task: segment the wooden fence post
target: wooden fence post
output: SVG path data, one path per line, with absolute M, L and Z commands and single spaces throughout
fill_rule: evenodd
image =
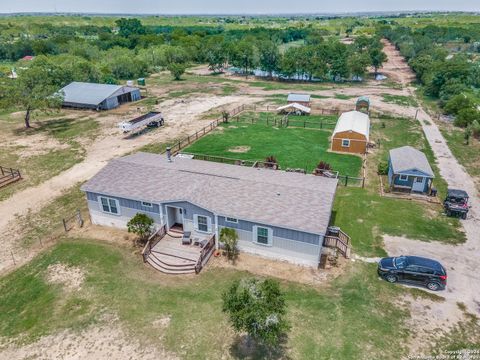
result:
M 14 251 L 10 250 L 11 256 L 14 264 L 16 267 L 16 262 L 14 257 L 13 252 Z
M 63 217 L 62 221 L 64 228 L 65 232 L 68 232 L 66 222 L 64 218 Z
M 345 186 L 349 185 L 348 184 L 348 175 L 346 175 L 345 180 Z

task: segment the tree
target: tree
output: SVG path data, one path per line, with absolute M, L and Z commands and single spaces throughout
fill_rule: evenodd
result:
M 119 30 L 118 32 L 120 36 L 125 37 L 129 37 L 133 35 L 141 35 L 146 33 L 146 29 L 142 24 L 140 20 L 135 18 L 122 18 L 115 21 L 116 25 L 118 26 Z
M 127 225 L 128 232 L 133 233 L 139 236 L 141 243 L 144 243 L 152 233 L 153 229 L 154 220 L 147 215 L 142 213 L 138 213 L 131 219 L 130 219 Z
M 371 64 L 374 68 L 375 76 L 377 73 L 379 68 L 382 67 L 383 63 L 387 60 L 387 56 L 386 55 L 382 50 L 381 48 L 377 47 L 370 49 L 369 53 Z
M 227 227 L 221 229 L 220 236 L 220 240 L 225 246 L 225 250 L 227 254 L 228 259 L 231 260 L 235 259 L 238 253 L 237 245 L 239 236 L 236 230 L 232 228 L 225 228 Z
M 12 86 L 7 89 L 6 98 L 6 103 L 11 106 L 17 106 L 25 111 L 24 121 L 26 128 L 31 128 L 30 122 L 31 114 L 34 110 L 45 111 L 54 108 L 59 108 L 63 101 L 63 94 L 58 93 L 58 87 L 51 80 L 51 69 L 41 66 L 33 66 L 20 73 L 18 79 L 14 82 Z
M 170 63 L 167 67 L 174 79 L 175 80 L 180 80 L 182 75 L 185 73 L 187 67 L 185 64 L 179 63 Z
M 236 43 L 231 44 L 230 51 L 230 63 L 234 66 L 241 68 L 244 72 L 247 77 L 252 68 L 256 65 L 257 61 L 256 55 L 255 48 L 251 41 L 247 39 L 244 39 Z
M 370 64 L 370 59 L 368 55 L 364 53 L 358 52 L 352 54 L 351 55 L 348 60 L 348 65 L 351 74 L 359 79 L 359 78 L 363 78 L 367 71 L 367 68 Z
M 273 41 L 264 41 L 259 44 L 259 63 L 261 70 L 268 72 L 271 79 L 273 72 L 278 71 L 280 62 L 280 54 L 277 43 Z
M 286 306 L 284 294 L 281 291 L 278 281 L 267 279 L 260 281 L 256 279 L 245 279 L 241 281 L 236 280 L 222 296 L 223 304 L 222 310 L 228 314 L 231 323 L 235 331 L 240 332 L 247 332 L 250 341 L 250 339 L 272 345 L 277 344 L 282 336 L 288 331 L 290 327 L 286 319 Z
M 454 122 L 455 125 L 461 127 L 466 127 L 475 121 L 480 119 L 480 111 L 474 108 L 466 108 L 460 110 L 457 115 Z

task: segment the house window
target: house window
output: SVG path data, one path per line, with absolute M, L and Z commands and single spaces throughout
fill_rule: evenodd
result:
M 418 183 L 423 183 L 423 178 L 421 177 L 416 177 L 416 180 L 414 180 Z
M 103 212 L 112 214 L 119 215 L 119 204 L 118 200 L 111 198 L 104 197 L 100 197 L 100 201 L 102 209 Z
M 258 244 L 265 245 L 272 245 L 271 229 L 263 227 L 257 226 L 254 230 L 254 242 Z
M 202 216 L 198 215 L 197 218 L 197 226 L 198 230 L 204 232 L 208 232 L 208 220 L 206 216 Z
M 350 139 L 342 139 L 342 147 L 350 147 Z
M 238 219 L 237 218 L 227 217 L 226 216 L 226 221 L 232 223 L 238 223 Z
M 143 207 L 153 208 L 153 204 L 148 202 L 143 202 L 141 203 Z
M 399 178 L 400 181 L 408 181 L 408 175 L 400 175 Z

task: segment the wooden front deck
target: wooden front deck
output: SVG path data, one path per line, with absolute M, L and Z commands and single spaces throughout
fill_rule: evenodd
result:
M 192 243 L 189 245 L 182 245 L 182 238 L 175 233 L 170 234 L 162 231 L 160 237 L 153 241 L 151 246 L 147 245 L 144 251 L 144 261 L 149 263 L 154 268 L 164 273 L 171 274 L 179 274 L 198 273 L 208 261 L 213 252 L 214 248 L 215 240 L 214 236 L 210 236 L 203 234 L 192 233 Z

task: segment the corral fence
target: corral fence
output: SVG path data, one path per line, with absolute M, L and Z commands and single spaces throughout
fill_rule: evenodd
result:
M 209 133 L 221 124 L 225 122 L 225 118 L 221 117 L 213 121 L 208 125 L 174 144 L 170 147 L 172 155 L 174 155 L 200 138 L 204 136 Z M 229 112 L 229 121 L 245 110 L 247 107 L 244 105 L 242 105 Z
M 16 169 L 0 166 L 0 188 L 9 184 L 17 181 L 21 179 L 22 179 L 21 172 L 17 169 Z
M 257 168 L 264 168 L 274 170 L 283 170 L 287 172 L 295 172 L 297 173 L 308 174 L 307 169 L 281 169 L 276 162 L 274 163 L 257 160 L 248 160 L 216 156 L 203 154 L 182 152 L 179 155 L 190 157 L 194 159 L 215 162 L 224 163 L 233 165 Z M 339 185 L 347 186 L 360 187 L 364 188 L 365 184 L 365 177 L 355 177 L 347 175 L 341 175 L 336 171 L 318 169 L 314 169 L 313 175 L 331 178 L 335 178 L 339 180 Z

